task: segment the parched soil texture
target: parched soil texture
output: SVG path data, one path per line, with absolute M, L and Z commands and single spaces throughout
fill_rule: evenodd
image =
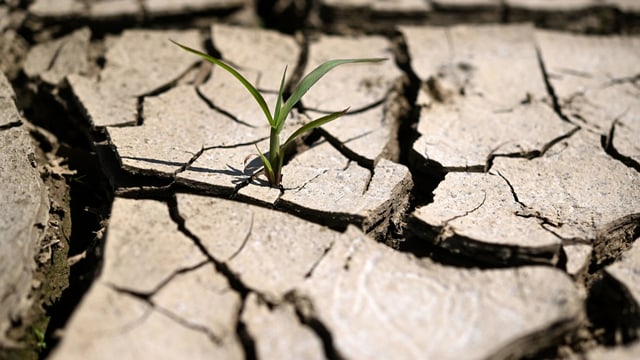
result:
M 0 297 L 0 359 L 204 358 L 209 359 L 640 359 L 640 173 L 640 7 L 635 1 L 413 0 L 186 0 L 0 0 Z M 272 108 L 286 67 L 285 98 L 304 76 L 326 60 L 341 58 L 383 57 L 387 62 L 340 65 L 315 84 L 291 113 L 282 132 L 283 140 L 308 120 L 350 107 L 343 117 L 305 134 L 286 152 L 281 189 L 268 187 L 255 148 L 269 149 L 269 126 L 261 109 L 242 85 L 226 72 L 175 46 L 169 39 L 199 49 L 233 64 L 263 95 Z

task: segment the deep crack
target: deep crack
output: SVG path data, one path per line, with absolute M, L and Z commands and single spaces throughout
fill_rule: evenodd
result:
M 576 125 L 573 129 L 566 133 L 559 136 L 544 144 L 540 149 L 536 149 L 528 151 L 519 152 L 511 153 L 494 153 L 495 150 L 488 155 L 487 160 L 485 166 L 484 172 L 489 172 L 493 165 L 494 160 L 498 157 L 515 158 L 522 158 L 530 160 L 544 156 L 552 147 L 564 140 L 568 139 L 580 130 L 582 128 Z
M 138 292 L 116 286 L 112 284 L 107 285 L 115 291 L 121 294 L 131 296 L 144 302 L 150 306 L 151 311 L 145 312 L 145 316 L 136 322 L 136 326 L 141 324 L 151 313 L 153 310 L 165 316 L 175 322 L 184 327 L 204 334 L 214 343 L 219 345 L 223 340 L 210 329 L 205 326 L 192 323 L 182 318 L 168 309 L 165 308 L 155 303 L 152 298 L 152 295 Z
M 356 162 L 360 166 L 367 169 L 372 170 L 374 167 L 374 160 L 368 159 L 352 150 L 345 144 L 349 141 L 356 140 L 357 138 L 346 140 L 348 141 L 341 141 L 322 128 L 318 128 L 317 130 L 327 141 L 335 149 L 348 159 Z M 360 136 L 365 136 L 369 134 L 366 133 Z
M 538 45 L 536 45 L 536 53 L 540 69 L 547 92 L 551 100 L 552 104 L 552 108 L 559 118 L 566 122 L 573 124 L 573 122 L 565 115 L 559 102 L 559 99 L 551 82 L 549 73 L 544 62 L 543 56 L 541 51 Z
M 619 161 L 628 167 L 640 173 L 640 163 L 631 157 L 620 153 L 613 144 L 615 133 L 616 126 L 620 119 L 615 119 L 612 123 L 608 134 L 601 135 L 601 145 L 604 151 L 613 158 Z
M 214 266 L 217 272 L 223 275 L 229 283 L 229 286 L 241 296 L 242 303 L 236 315 L 236 334 L 244 349 L 246 359 L 257 359 L 256 352 L 255 341 L 250 335 L 241 319 L 241 315 L 244 309 L 246 299 L 251 290 L 238 276 L 233 273 L 226 263 L 217 259 L 210 254 L 200 239 L 186 227 L 186 222 L 179 212 L 177 200 L 175 194 L 169 201 L 169 205 L 170 215 L 172 219 L 177 225 L 179 231 L 192 240 L 194 244 L 199 250 Z M 264 299 L 262 295 L 256 292 L 257 295 Z
M 220 113 L 225 116 L 237 123 L 251 128 L 255 128 L 257 127 L 240 119 L 231 113 L 221 108 L 216 105 L 207 97 L 203 94 L 199 87 L 196 86 L 195 89 L 198 96 L 209 108 L 215 111 Z
M 319 265 L 322 262 L 333 247 L 335 242 L 331 242 L 328 247 L 324 250 L 323 254 L 314 262 L 309 270 L 304 276 L 305 280 L 306 279 L 310 278 L 315 270 Z

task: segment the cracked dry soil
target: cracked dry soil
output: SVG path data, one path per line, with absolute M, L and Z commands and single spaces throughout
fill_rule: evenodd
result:
M 21 285 L 16 297 L 1 314 L 0 358 L 239 358 L 420 359 L 635 358 L 640 352 L 640 244 L 640 150 L 637 139 L 640 134 L 640 38 L 636 35 L 585 35 L 537 27 L 531 24 L 417 25 L 411 20 L 400 26 L 346 30 L 336 23 L 290 35 L 225 19 L 189 25 L 158 2 L 144 1 L 144 14 L 151 25 L 155 16 L 176 20 L 175 29 L 133 28 L 97 16 L 100 5 L 74 9 L 79 23 L 45 37 L 34 30 L 18 75 L 0 78 L 0 140 L 3 144 L 2 177 L 16 189 L 1 193 L 6 203 L 25 213 L 44 212 L 35 190 L 21 198 L 26 185 L 45 195 L 48 214 L 7 228 L 34 241 L 26 260 L 38 255 L 39 265 L 32 279 L 3 278 Z M 167 39 L 205 49 L 237 66 L 274 103 L 283 67 L 288 66 L 287 89 L 320 63 L 331 58 L 387 57 L 385 64 L 337 67 L 310 90 L 289 119 L 283 137 L 310 118 L 351 105 L 351 111 L 342 118 L 306 135 L 287 156 L 281 193 L 242 163 L 255 147 L 268 148 L 268 126 L 259 108 L 231 76 L 174 47 Z M 56 18 L 37 0 L 29 11 L 51 21 Z M 367 16 L 408 10 L 373 7 Z M 243 1 L 230 2 L 230 9 L 242 8 Z M 330 0 L 322 8 L 338 11 Z M 27 260 L 23 273 L 32 274 Z

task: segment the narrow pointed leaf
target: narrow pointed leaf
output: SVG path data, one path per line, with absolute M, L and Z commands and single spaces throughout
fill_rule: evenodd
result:
M 224 62 L 216 58 L 204 53 L 178 43 L 172 40 L 169 40 L 186 51 L 193 53 L 210 62 L 222 68 L 228 72 L 241 82 L 244 86 L 251 94 L 258 103 L 272 127 L 276 127 L 275 119 L 272 117 L 267 104 L 263 97 L 253 85 L 248 80 L 232 67 Z
M 274 115 L 273 119 L 278 119 L 281 109 L 281 105 L 283 97 L 284 87 L 287 69 L 287 66 L 285 66 L 278 93 L 278 97 L 276 103 Z
M 260 150 L 256 143 L 255 145 L 256 149 L 258 152 L 258 154 L 262 161 L 265 169 L 265 172 L 270 183 L 272 183 L 272 182 L 274 178 L 274 174 L 273 169 L 269 161 Z
M 306 132 L 323 125 L 338 118 L 346 113 L 350 108 L 345 108 L 347 109 L 330 114 L 314 120 L 302 126 L 293 133 L 289 137 L 282 146 L 281 149 L 284 149 L 299 136 Z
M 348 63 L 371 62 L 378 62 L 385 61 L 385 58 L 365 58 L 361 59 L 341 59 L 328 61 L 320 65 L 302 79 L 293 91 L 290 97 L 288 98 L 279 114 L 279 117 L 275 119 L 276 126 L 279 132 L 282 128 L 287 115 L 295 105 L 312 86 L 329 71 L 337 66 Z

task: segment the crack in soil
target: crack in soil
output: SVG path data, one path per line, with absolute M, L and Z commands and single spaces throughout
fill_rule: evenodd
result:
M 367 136 L 372 132 L 367 132 L 355 137 L 349 139 L 344 141 L 341 141 L 322 128 L 317 128 L 316 130 L 333 148 L 339 152 L 348 159 L 356 162 L 360 166 L 367 169 L 372 170 L 375 165 L 373 160 L 367 158 L 355 152 L 349 148 L 346 144 L 351 141 L 354 141 L 358 139 Z
M 221 114 L 235 122 L 242 125 L 252 128 L 257 128 L 257 127 L 240 119 L 231 113 L 221 108 L 214 104 L 214 102 L 204 95 L 201 90 L 200 87 L 196 86 L 195 89 L 198 96 L 209 108 Z
M 108 287 L 117 292 L 124 295 L 130 296 L 146 303 L 149 307 L 149 311 L 146 311 L 144 316 L 137 321 L 136 322 L 135 326 L 128 326 L 126 330 L 123 333 L 130 331 L 137 326 L 141 326 L 151 313 L 155 311 L 165 316 L 180 325 L 184 327 L 204 334 L 214 343 L 218 345 L 222 343 L 222 339 L 211 330 L 205 326 L 192 323 L 182 318 L 173 312 L 155 303 L 152 299 L 152 294 L 146 294 L 119 287 L 113 284 L 107 284 Z M 209 262 L 206 262 L 197 266 L 199 267 Z
M 177 199 L 173 197 L 170 204 L 170 211 L 171 217 L 178 226 L 179 230 L 193 241 L 196 246 L 214 265 L 217 271 L 225 277 L 233 290 L 240 294 L 242 300 L 242 304 L 236 317 L 237 325 L 236 331 L 245 351 L 245 355 L 247 359 L 257 359 L 255 341 L 248 331 L 245 323 L 240 319 L 245 306 L 248 294 L 252 292 L 256 294 L 258 298 L 270 307 L 272 307 L 276 305 L 261 293 L 249 287 L 236 275 L 232 271 L 226 263 L 241 251 L 251 234 L 251 229 L 247 234 L 243 243 L 239 249 L 226 261 L 219 261 L 208 252 L 199 238 L 185 227 L 185 220 L 179 213 Z M 299 315 L 304 313 L 300 311 L 298 302 L 292 302 L 285 297 L 285 301 L 289 301 L 294 306 L 302 324 L 310 328 L 318 337 L 322 342 L 327 358 L 332 359 L 343 359 L 333 345 L 333 341 L 332 336 L 328 328 L 318 319 L 309 315 Z M 323 255 L 315 262 L 305 276 L 310 277 L 314 270 L 329 252 L 333 244 L 331 244 L 325 251 Z
M 285 295 L 285 301 L 294 306 L 296 316 L 300 324 L 304 325 L 313 332 L 322 343 L 325 358 L 332 360 L 341 360 L 346 359 L 335 346 L 333 336 L 329 328 L 316 315 L 312 300 L 294 290 Z
M 627 76 L 619 78 L 612 78 L 607 85 L 608 86 L 618 85 L 625 84 L 629 84 L 635 87 L 636 88 L 640 89 L 640 74 L 636 74 L 636 75 Z
M 456 215 L 444 221 L 435 239 L 435 244 L 439 245 L 449 238 L 456 235 L 454 230 L 449 227 L 449 223 L 457 219 L 465 217 L 476 211 L 482 207 L 486 201 L 487 195 L 485 191 L 483 191 L 483 199 L 473 208 L 464 212 L 464 213 Z
M 15 121 L 17 122 L 12 122 L 2 125 L 0 125 L 0 131 L 8 130 L 13 128 L 22 126 L 22 122 L 20 121 Z
M 182 318 L 178 315 L 167 309 L 161 306 L 156 304 L 151 300 L 149 298 L 148 302 L 152 305 L 154 310 L 166 316 L 181 325 L 192 330 L 205 334 L 212 342 L 218 345 L 222 344 L 223 340 L 210 329 L 208 327 L 201 325 L 192 323 Z
M 640 173 L 640 163 L 631 157 L 620 153 L 613 144 L 615 133 L 616 126 L 619 122 L 619 118 L 616 118 L 612 123 L 608 134 L 601 135 L 601 145 L 604 151 L 613 158 L 619 161 L 628 167 Z
M 103 284 L 108 288 L 114 291 L 119 294 L 129 296 L 143 302 L 149 306 L 145 310 L 143 314 L 138 318 L 133 320 L 128 323 L 123 325 L 118 332 L 118 334 L 125 334 L 144 324 L 148 317 L 153 313 L 154 309 L 154 305 L 150 303 L 147 297 L 138 293 L 132 292 L 125 289 L 121 289 L 110 284 Z
M 140 126 L 144 125 L 144 96 L 139 96 L 138 98 L 137 96 L 136 115 L 136 126 Z
M 134 289 L 125 288 L 112 283 L 107 284 L 114 289 L 116 289 L 133 294 L 137 294 L 141 297 L 149 298 L 156 294 L 160 291 L 166 286 L 175 278 L 180 275 L 194 271 L 204 266 L 210 262 L 206 260 L 202 262 L 195 265 L 176 269 L 173 273 L 166 278 L 161 281 L 155 288 L 147 292 L 140 292 Z
M 526 151 L 510 153 L 495 153 L 503 144 L 500 145 L 489 154 L 486 162 L 484 172 L 489 172 L 489 171 L 493 165 L 494 160 L 498 157 L 515 158 L 523 158 L 529 160 L 542 157 L 554 146 L 562 141 L 570 138 L 576 133 L 581 130 L 581 127 L 576 126 L 568 132 L 564 134 L 560 135 L 546 143 L 539 149 L 537 149 Z
M 385 103 L 389 96 L 393 92 L 393 88 L 390 88 L 384 95 L 381 99 L 374 101 L 370 103 L 354 109 L 348 108 L 350 110 L 344 115 L 352 115 L 365 112 L 373 109 Z M 300 111 L 301 113 L 305 113 L 308 111 L 315 112 L 326 115 L 331 114 L 335 112 L 334 110 L 329 110 L 311 107 L 305 107 L 301 100 Z
M 240 319 L 245 306 L 247 296 L 252 290 L 236 275 L 235 275 L 224 261 L 220 261 L 210 254 L 200 239 L 186 227 L 186 221 L 179 212 L 177 200 L 175 195 L 170 199 L 169 206 L 170 215 L 172 219 L 178 226 L 178 230 L 193 241 L 194 245 L 198 248 L 201 253 L 208 258 L 209 262 L 213 264 L 217 272 L 223 275 L 228 282 L 230 287 L 239 294 L 242 300 L 241 305 L 236 316 L 236 334 L 242 345 L 245 352 L 245 358 L 250 359 L 257 359 L 256 352 L 255 341 L 248 332 L 245 323 Z M 255 292 L 261 299 L 266 300 L 262 294 Z
M 560 104 L 559 99 L 551 82 L 550 75 L 546 67 L 542 53 L 539 46 L 536 43 L 535 48 L 538 62 L 545 86 L 552 103 L 552 107 L 557 116 L 564 121 L 572 124 L 576 126 L 580 126 L 578 124 L 574 124 L 564 112 Z
M 333 247 L 335 242 L 331 242 L 328 247 L 324 250 L 323 254 L 314 262 L 309 270 L 304 276 L 305 280 L 306 279 L 310 278 L 315 270 L 324 259 L 325 259 L 327 255 Z
M 560 240 L 563 245 L 573 245 L 580 244 L 589 245 L 593 244 L 589 240 L 575 237 L 571 238 L 567 238 L 563 237 L 548 227 L 557 228 L 563 226 L 562 222 L 555 221 L 543 215 L 538 211 L 534 210 L 520 200 L 511 182 L 501 173 L 497 170 L 496 174 L 503 179 L 508 186 L 515 202 L 519 204 L 521 210 L 514 212 L 514 216 L 525 218 L 535 218 L 538 222 L 542 229 L 550 233 Z
M 168 185 L 156 186 L 142 186 L 135 188 L 118 188 L 117 193 L 124 196 L 141 197 L 152 194 L 169 197 L 168 204 L 172 220 L 177 224 L 180 231 L 191 239 L 208 260 L 189 268 L 178 269 L 149 294 L 143 294 L 109 285 L 114 290 L 144 300 L 161 313 L 182 325 L 207 334 L 214 342 L 219 339 L 205 327 L 189 323 L 172 312 L 153 303 L 149 298 L 171 281 L 176 275 L 193 270 L 211 262 L 218 272 L 224 275 L 233 290 L 241 294 L 242 302 L 237 315 L 236 334 L 242 343 L 246 357 L 252 359 L 256 358 L 255 340 L 251 336 L 241 318 L 247 296 L 253 290 L 247 287 L 237 275 L 233 273 L 226 263 L 241 253 L 251 236 L 253 225 L 253 215 L 250 227 L 243 242 L 230 258 L 225 261 L 219 261 L 210 255 L 198 237 L 187 229 L 184 218 L 179 214 L 174 188 L 176 176 L 189 169 L 204 152 L 212 149 L 240 147 L 253 144 L 266 139 L 266 137 L 255 141 L 242 144 L 203 147 L 178 169 L 173 174 L 173 180 Z M 498 154 L 491 153 L 484 166 L 476 165 L 450 170 L 470 172 L 489 172 L 496 156 L 515 157 L 531 159 L 542 156 L 552 147 L 576 133 L 580 128 L 565 115 L 550 81 L 540 50 L 536 48 L 539 64 L 554 111 L 562 120 L 574 124 L 575 128 L 545 144 L 541 149 L 520 153 Z M 299 322 L 311 329 L 322 342 L 326 358 L 341 359 L 344 358 L 335 347 L 334 340 L 329 328 L 316 316 L 310 299 L 305 299 L 293 293 L 293 298 L 288 300 L 294 306 Z M 410 68 L 408 59 L 402 67 L 398 62 L 401 55 L 396 54 L 396 63 L 410 79 L 409 90 L 401 92 L 401 97 L 409 100 L 410 115 L 399 120 L 398 138 L 415 139 L 418 134 L 414 127 L 417 122 L 415 98 L 421 82 Z M 318 129 L 318 133 L 346 158 L 369 170 L 371 174 L 365 187 L 364 194 L 368 189 L 372 178 L 375 162 L 359 155 L 349 149 L 346 144 L 355 138 L 342 142 L 323 129 Z M 601 144 L 606 153 L 640 172 L 640 164 L 632 158 L 619 154 L 613 145 L 613 140 L 617 119 L 612 124 L 608 135 L 602 135 Z M 159 94 L 175 86 L 186 73 L 178 79 L 168 83 L 144 95 L 138 96 L 137 125 L 144 125 L 144 97 Z M 290 89 L 296 78 L 300 78 L 307 62 L 308 50 L 308 35 L 304 34 L 301 54 L 286 89 Z M 514 215 L 524 217 L 535 217 L 547 231 L 554 232 L 545 226 L 556 227 L 563 225 L 544 217 L 537 213 L 522 210 Z M 209 107 L 242 125 L 255 128 L 216 106 L 196 87 L 197 94 Z M 484 199 L 475 207 L 446 221 L 440 232 L 439 237 L 451 221 L 469 215 L 484 205 L 487 194 L 484 192 Z M 606 264 L 614 262 L 619 256 L 608 250 L 602 250 L 604 260 L 598 263 L 598 270 L 602 270 Z M 413 140 L 401 143 L 401 164 L 409 164 L 406 155 L 411 151 Z M 332 242 L 322 255 L 318 258 L 305 275 L 305 279 L 310 277 L 332 248 Z M 241 188 L 249 184 L 262 173 L 258 171 L 236 186 L 232 194 L 232 199 Z M 627 78 L 613 79 L 612 84 L 630 82 L 636 87 L 640 74 Z M 526 205 L 520 201 L 512 185 L 499 171 L 498 173 L 509 186 L 515 202 L 527 209 Z M 458 74 L 454 70 L 452 74 L 461 94 L 465 92 L 466 81 L 460 80 Z M 461 64 L 453 64 L 454 45 L 447 30 L 447 39 L 450 49 L 450 68 Z M 383 103 L 384 99 L 350 112 L 350 113 L 366 111 Z M 300 190 L 326 172 L 326 170 L 306 182 L 296 190 Z M 20 122 L 0 126 L 2 130 L 21 125 Z M 420 190 L 415 187 L 410 190 L 413 199 Z M 416 205 L 413 200 L 413 204 L 404 214 L 411 214 Z M 507 249 L 511 254 L 517 258 L 518 249 Z M 587 241 L 582 239 L 562 239 L 563 243 L 573 241 Z M 626 230 L 637 234 L 640 227 L 636 224 L 634 230 Z M 412 173 L 417 170 L 415 166 L 408 166 Z M 143 0 L 137 0 L 144 12 Z M 404 56 L 409 58 L 405 43 Z M 54 66 L 56 55 L 48 66 Z M 528 340 L 535 341 L 537 333 Z M 504 350 L 499 350 L 493 355 L 497 356 Z M 154 177 L 162 178 L 161 174 L 153 174 Z M 284 211 L 296 216 L 295 211 Z M 553 328 L 563 324 L 553 324 Z M 595 265 L 597 256 L 592 259 Z M 305 111 L 300 103 L 299 109 Z M 321 112 L 323 110 L 305 109 Z M 147 311 L 145 318 L 152 312 Z M 475 245 L 468 245 L 471 250 Z
M 254 222 L 254 214 L 255 213 L 251 212 L 251 216 L 249 228 L 243 240 L 243 241 L 236 251 L 225 261 L 229 262 L 235 258 L 243 250 L 251 236 L 253 228 Z

